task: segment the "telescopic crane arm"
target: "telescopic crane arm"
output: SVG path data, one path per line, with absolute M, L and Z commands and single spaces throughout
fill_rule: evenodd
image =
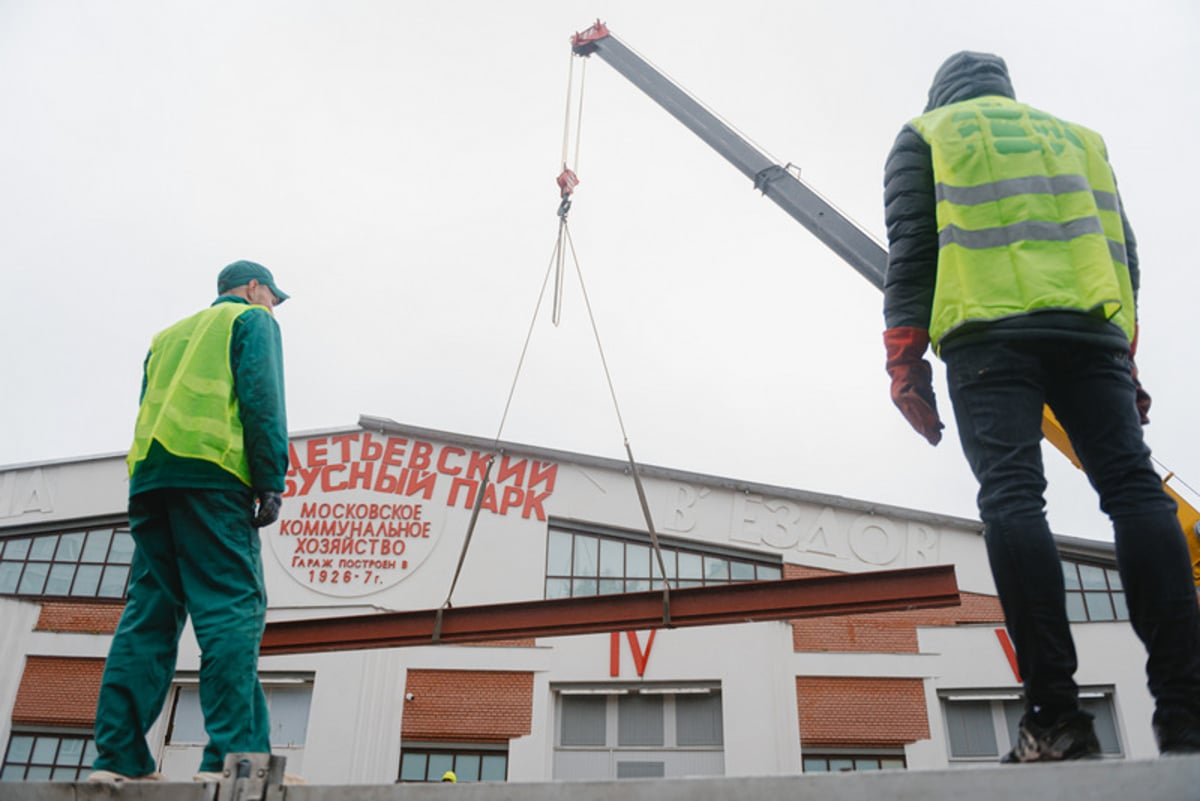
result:
M 598 20 L 593 26 L 571 38 L 573 51 L 580 56 L 597 55 L 703 140 L 752 181 L 753 186 L 773 201 L 876 287 L 883 290 L 887 253 L 880 244 L 783 166 L 776 163 L 727 125 L 655 68 L 615 38 L 603 22 Z M 1178 517 L 1187 537 L 1193 565 L 1193 578 L 1200 588 L 1200 513 L 1169 485 L 1172 473 L 1164 481 L 1165 490 L 1179 504 Z M 1048 408 L 1044 408 L 1043 431 L 1046 439 L 1078 467 L 1082 468 L 1065 431 Z
M 886 252 L 877 242 L 784 167 L 774 162 L 635 53 L 613 37 L 601 21 L 572 38 L 573 51 L 581 56 L 598 55 L 736 167 L 753 182 L 754 187 L 771 199 L 879 289 L 882 289 L 886 266 Z

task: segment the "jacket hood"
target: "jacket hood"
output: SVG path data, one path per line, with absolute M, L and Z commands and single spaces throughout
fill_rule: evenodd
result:
M 1015 99 L 1015 95 L 1005 62 L 1001 57 L 992 54 L 967 51 L 961 51 L 949 57 L 937 71 L 930 88 L 925 112 L 953 103 L 987 95 L 999 95 Z

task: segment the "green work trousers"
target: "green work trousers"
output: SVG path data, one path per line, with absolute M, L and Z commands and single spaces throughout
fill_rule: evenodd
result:
M 129 505 L 131 531 L 135 544 L 127 603 L 111 645 L 102 678 L 95 724 L 97 756 L 92 767 L 138 777 L 157 769 L 145 736 L 162 710 L 174 677 L 179 641 L 187 616 L 191 617 L 200 650 L 199 697 L 208 738 L 199 771 L 220 771 L 227 753 L 270 752 L 268 711 L 257 671 L 259 647 L 265 624 L 266 601 L 259 533 L 252 525 L 253 495 L 247 490 L 155 489 L 132 496 Z

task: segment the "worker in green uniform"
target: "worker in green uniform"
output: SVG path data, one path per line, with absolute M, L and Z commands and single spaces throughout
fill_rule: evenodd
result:
M 268 711 L 256 668 L 267 606 L 258 529 L 277 520 L 288 462 L 288 449 L 281 338 L 272 310 L 287 298 L 264 265 L 238 260 L 218 273 L 218 298 L 211 306 L 156 334 L 145 362 L 140 406 L 128 462 L 130 478 L 129 517 L 135 548 L 126 605 L 105 664 L 95 722 L 96 755 L 90 781 L 161 780 L 145 736 L 162 709 L 175 673 L 179 637 L 190 615 L 200 649 L 199 696 L 208 739 L 196 779 L 218 778 L 227 753 L 266 753 L 270 751 Z

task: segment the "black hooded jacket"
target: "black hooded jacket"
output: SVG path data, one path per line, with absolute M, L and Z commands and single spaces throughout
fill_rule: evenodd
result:
M 910 122 L 901 129 L 887 158 L 884 173 L 885 220 L 889 242 L 888 264 L 884 287 L 884 315 L 886 327 L 929 328 L 937 270 L 938 246 L 935 192 L 931 149 Z M 1090 315 L 1068 311 L 1047 311 L 965 327 L 945 337 L 941 351 L 971 341 L 1020 338 L 1073 339 L 1128 348 L 1125 333 L 1114 323 L 1098 320 Z M 953 103 L 993 94 L 1016 99 L 1004 60 L 996 55 L 963 51 L 950 57 L 939 69 L 930 88 L 925 112 Z M 1140 286 L 1136 242 L 1122 208 L 1128 265 L 1135 297 Z

